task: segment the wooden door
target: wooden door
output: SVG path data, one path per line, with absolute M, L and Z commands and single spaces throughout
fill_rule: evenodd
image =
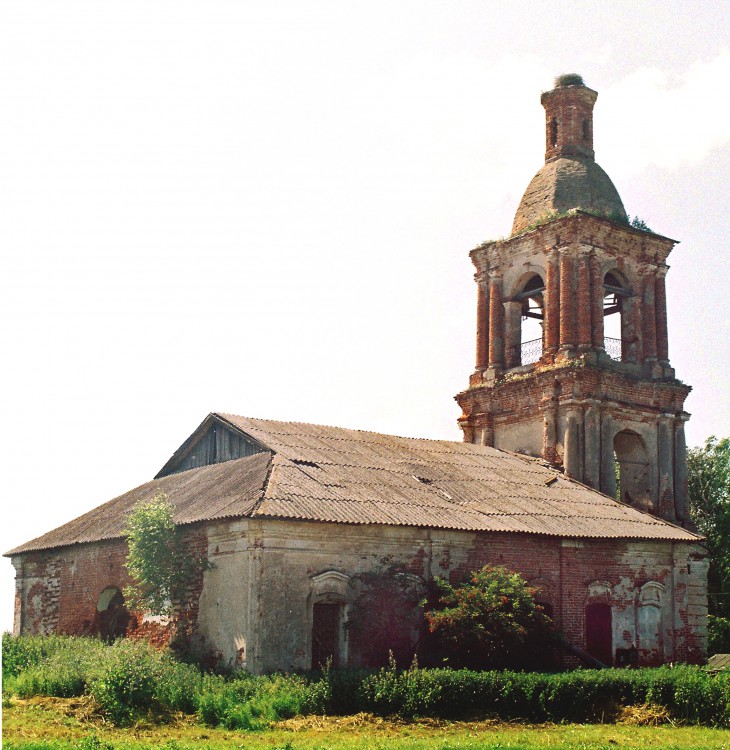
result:
M 586 649 L 590 655 L 608 666 L 613 666 L 612 625 L 611 607 L 607 603 L 594 603 L 587 605 L 585 613 L 586 621 Z

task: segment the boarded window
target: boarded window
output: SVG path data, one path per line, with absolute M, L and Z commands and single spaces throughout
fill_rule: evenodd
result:
M 608 666 L 613 665 L 612 629 L 611 605 L 604 603 L 591 603 L 586 606 L 585 614 L 586 632 L 586 649 L 590 655 Z
M 312 669 L 322 668 L 330 659 L 333 667 L 339 667 L 340 637 L 341 604 L 335 603 L 316 603 L 313 607 L 312 650 Z

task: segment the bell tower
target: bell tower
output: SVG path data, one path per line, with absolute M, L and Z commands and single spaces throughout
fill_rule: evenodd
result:
M 628 504 L 680 525 L 687 525 L 685 422 L 690 416 L 682 409 L 690 388 L 677 380 L 669 361 L 665 282 L 668 256 L 677 241 L 629 224 L 620 196 L 607 174 L 595 161 L 593 146 L 593 109 L 598 94 L 586 86 L 579 75 L 559 76 L 553 89 L 540 97 L 546 113 L 546 161 L 528 186 L 518 208 L 510 239 L 486 242 L 471 251 L 477 286 L 476 366 L 467 389 L 455 397 L 463 412 L 459 422 L 465 440 L 542 458 L 568 475 Z

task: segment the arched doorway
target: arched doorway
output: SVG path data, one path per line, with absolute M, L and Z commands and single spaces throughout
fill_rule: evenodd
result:
M 341 572 L 330 570 L 312 577 L 311 616 L 311 660 L 310 665 L 312 669 L 319 669 L 330 663 L 332 667 L 344 666 L 347 662 L 347 645 L 344 625 L 346 617 L 346 605 L 350 578 Z
M 102 639 L 106 641 L 111 641 L 125 636 L 130 617 L 129 613 L 125 606 L 123 594 L 118 587 L 108 587 L 101 592 L 97 603 L 95 616 L 96 630 Z

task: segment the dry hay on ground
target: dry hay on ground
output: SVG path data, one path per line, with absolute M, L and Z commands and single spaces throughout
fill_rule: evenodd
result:
M 622 724 L 636 726 L 649 726 L 656 727 L 667 723 L 671 723 L 671 718 L 669 712 L 665 707 L 654 704 L 646 704 L 642 705 L 622 706 L 617 712 L 615 722 Z

